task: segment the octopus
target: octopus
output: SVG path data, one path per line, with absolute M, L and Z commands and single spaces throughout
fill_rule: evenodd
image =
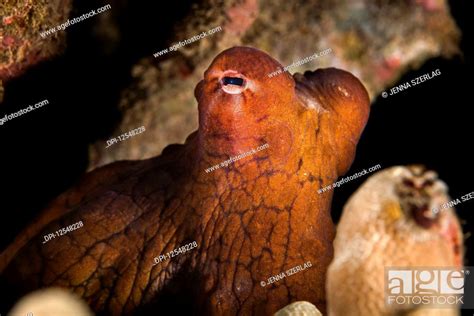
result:
M 389 267 L 444 267 L 462 269 L 463 262 L 462 229 L 454 210 L 448 207 L 438 212 L 439 206 L 450 201 L 445 183 L 440 180 L 435 172 L 427 170 L 421 166 L 397 166 L 383 170 L 372 176 L 356 191 L 346 204 L 338 226 L 334 246 L 334 258 L 328 269 L 327 290 L 328 314 L 332 316 L 355 315 L 375 315 L 446 316 L 459 315 L 458 308 L 445 306 L 438 308 L 428 305 L 385 305 L 385 277 L 384 268 Z
M 317 190 L 332 183 L 347 171 L 353 161 L 357 143 L 368 119 L 370 108 L 367 91 L 357 78 L 345 71 L 331 68 L 291 75 L 283 71 L 274 77 L 268 75 L 282 68 L 281 64 L 263 52 L 251 47 L 234 47 L 222 52 L 214 59 L 195 89 L 199 113 L 199 129 L 187 137 L 184 144 L 168 145 L 158 157 L 139 161 L 119 161 L 90 172 L 77 185 L 61 195 L 3 251 L 0 257 L 0 270 L 11 291 L 21 295 L 42 287 L 59 287 L 68 289 L 87 303 L 97 315 L 127 315 L 167 309 L 177 312 L 212 315 L 271 315 L 295 300 L 309 301 L 322 311 L 326 309 L 325 273 L 333 255 L 334 226 L 330 215 L 331 193 L 318 194 Z M 308 268 L 269 284 L 268 279 L 303 265 Z M 60 231 L 62 235 L 52 238 L 51 233 Z

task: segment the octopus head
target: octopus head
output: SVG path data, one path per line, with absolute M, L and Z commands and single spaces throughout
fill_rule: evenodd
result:
M 235 47 L 224 51 L 216 57 L 205 73 L 204 78 L 196 87 L 195 94 L 199 104 L 199 123 L 200 131 L 209 134 L 224 136 L 228 139 L 239 138 L 248 132 L 257 136 L 262 129 L 262 122 L 271 117 L 280 117 L 294 106 L 295 82 L 292 76 L 286 72 L 282 71 L 282 66 L 274 59 L 262 51 L 247 47 Z M 277 71 L 278 75 L 273 76 Z
M 369 113 L 369 100 L 367 92 L 361 82 L 350 73 L 335 68 L 321 69 L 291 76 L 276 60 L 260 50 L 246 47 L 236 47 L 224 51 L 216 57 L 204 75 L 204 79 L 196 86 L 195 95 L 199 105 L 199 140 L 208 153 L 231 156 L 265 144 L 270 147 L 267 151 L 271 167 L 286 165 L 296 170 L 303 152 L 309 157 L 303 160 L 309 163 L 304 169 L 315 169 L 317 165 L 323 164 L 328 165 L 332 175 L 341 175 L 347 170 L 353 159 L 357 142 L 367 121 Z M 322 152 L 330 152 L 335 156 L 323 161 L 322 155 L 316 154 L 315 147 Z

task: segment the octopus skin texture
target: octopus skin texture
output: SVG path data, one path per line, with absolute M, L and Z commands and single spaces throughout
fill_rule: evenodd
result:
M 223 52 L 216 57 L 195 89 L 199 112 L 199 129 L 188 137 L 184 145 L 169 145 L 160 156 L 146 160 L 117 162 L 88 173 L 78 185 L 62 195 L 1 254 L 0 269 L 7 282 L 23 293 L 45 286 L 66 287 L 84 299 L 97 314 L 127 315 L 172 305 L 173 311 L 189 306 L 189 313 L 212 315 L 271 315 L 294 300 L 307 300 L 324 312 L 326 271 L 333 254 L 334 227 L 330 215 L 331 193 L 318 195 L 317 190 L 332 183 L 347 171 L 353 161 L 357 142 L 367 121 L 370 109 L 368 94 L 360 81 L 348 72 L 330 68 L 293 76 L 285 72 L 273 77 L 267 75 L 283 67 L 264 52 L 248 47 L 234 47 Z M 261 281 L 310 261 L 312 267 L 262 287 Z M 79 221 L 83 221 L 83 227 L 42 244 L 43 236 Z M 154 258 L 196 241 L 196 248 L 157 263 Z M 221 162 L 248 152 L 253 153 L 224 166 Z M 264 144 L 264 150 L 254 150 Z M 220 168 L 208 169 L 219 164 Z
M 328 315 L 333 316 L 381 315 L 388 316 L 406 315 L 413 316 L 448 316 L 459 315 L 459 308 L 442 306 L 437 308 L 431 305 L 385 305 L 385 268 L 394 267 L 437 267 L 462 268 L 463 248 L 461 226 L 453 208 L 447 208 L 437 212 L 433 210 L 450 201 L 445 184 L 437 178 L 437 174 L 420 166 L 402 167 L 398 166 L 383 170 L 373 175 L 354 193 L 346 204 L 338 226 L 334 246 L 334 258 L 328 269 L 327 275 Z

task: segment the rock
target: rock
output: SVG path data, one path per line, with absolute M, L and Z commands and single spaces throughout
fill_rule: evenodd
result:
M 69 315 L 80 316 L 94 316 L 85 302 L 75 295 L 65 289 L 59 288 L 46 288 L 30 293 L 18 301 L 17 303 L 8 314 L 8 316 L 15 316 L 19 315 L 28 316 L 65 316 Z
M 72 5 L 72 0 L 51 0 L 53 1 L 39 0 L 35 1 L 31 0 L 22 1 L 12 0 L 3 0 L 0 6 L 0 80 L 5 82 L 20 75 L 28 68 L 40 62 L 51 58 L 61 53 L 65 47 L 65 35 L 64 31 L 58 31 L 50 35 L 43 38 L 40 34 L 67 21 Z
M 321 312 L 312 304 L 308 302 L 304 301 L 299 301 L 288 305 L 280 310 L 276 313 L 275 312 L 274 316 L 322 316 Z

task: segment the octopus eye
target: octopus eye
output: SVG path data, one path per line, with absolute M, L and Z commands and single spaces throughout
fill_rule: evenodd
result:
M 247 82 L 245 77 L 244 77 L 240 74 L 236 72 L 229 72 L 222 77 L 221 76 L 220 83 L 221 87 L 224 92 L 231 94 L 239 94 L 243 92 L 247 87 Z
M 242 78 L 234 77 L 224 77 L 222 81 L 224 85 L 232 85 L 243 86 L 244 80 Z

